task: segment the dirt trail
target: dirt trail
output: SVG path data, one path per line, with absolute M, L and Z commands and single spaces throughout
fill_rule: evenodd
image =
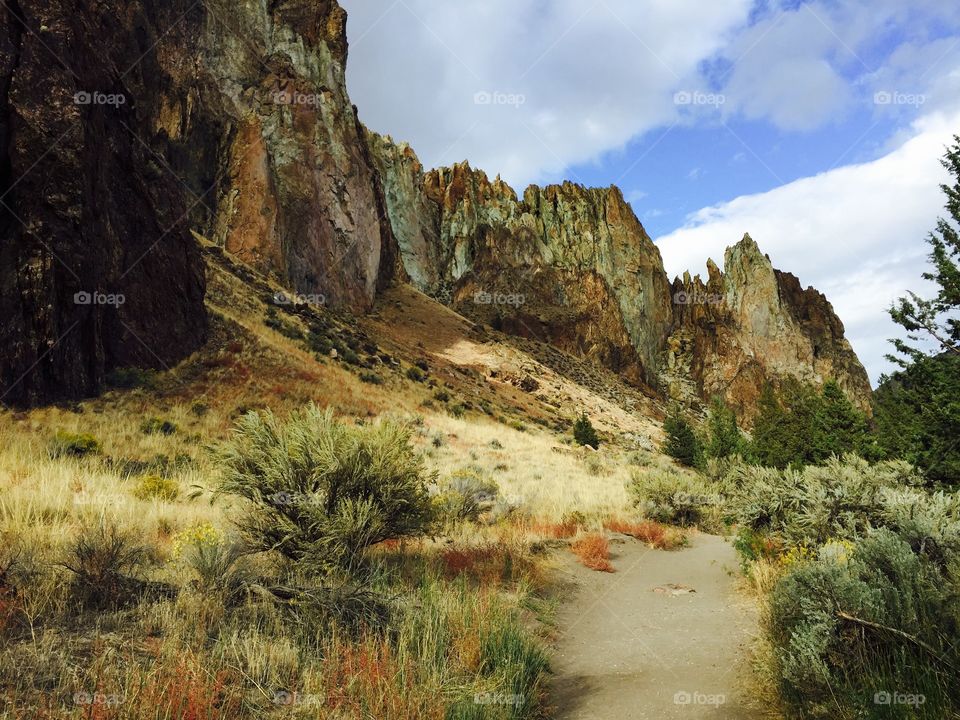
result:
M 616 573 L 593 572 L 579 565 L 568 551 L 563 556 L 561 572 L 571 586 L 558 617 L 561 635 L 553 662 L 552 701 L 558 720 L 668 720 L 672 719 L 753 720 L 767 716 L 749 702 L 742 685 L 749 671 L 745 657 L 756 628 L 756 610 L 734 587 L 735 551 L 723 538 L 704 534 L 693 536 L 690 548 L 669 552 L 652 550 L 629 537 L 610 544 Z

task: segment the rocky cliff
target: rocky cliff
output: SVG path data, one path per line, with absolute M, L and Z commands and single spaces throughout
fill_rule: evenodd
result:
M 267 4 L 245 0 L 143 0 L 76 4 L 60 0 L 22 0 L 3 4 L 0 21 L 0 313 L 5 318 L 0 337 L 0 396 L 6 403 L 29 403 L 94 393 L 109 369 L 126 365 L 166 367 L 205 341 L 203 264 L 190 230 L 197 230 L 297 290 L 362 312 L 395 272 L 394 248 L 379 183 L 343 80 L 346 59 L 345 14 L 334 0 L 284 0 Z
M 725 274 L 712 265 L 708 282 L 687 278 L 670 285 L 656 247 L 617 188 L 589 189 L 570 183 L 516 192 L 505 183 L 465 164 L 425 171 L 411 148 L 363 129 L 345 88 L 346 16 L 335 0 L 205 0 L 141 0 L 75 4 L 60 0 L 6 2 L 0 15 L 0 276 L 0 401 L 21 405 L 95 393 L 109 370 L 123 366 L 168 367 L 205 342 L 204 265 L 190 231 L 198 232 L 292 289 L 360 313 L 370 308 L 378 292 L 394 279 L 407 280 L 442 302 L 505 331 L 541 340 L 615 370 L 633 382 L 692 399 L 723 393 L 747 416 L 763 381 L 791 375 L 817 382 L 833 376 L 863 405 L 870 393 L 865 374 L 843 335 L 842 326 L 823 296 L 775 269 L 748 239 L 727 253 Z M 698 302 L 699 294 L 721 298 L 716 302 Z
M 803 290 L 794 276 L 777 271 L 748 236 L 726 253 L 724 274 L 711 261 L 708 282 L 687 276 L 669 283 L 659 252 L 616 187 L 589 190 L 571 183 L 544 187 L 529 186 L 520 199 L 508 185 L 464 163 L 425 172 L 410 147 L 369 132 L 368 140 L 384 186 L 387 208 L 406 274 L 421 290 L 474 317 L 510 332 L 537 338 L 596 361 L 638 383 L 647 383 L 675 398 L 693 403 L 720 394 L 749 419 L 764 382 L 790 376 L 818 384 L 833 376 L 863 408 L 869 405 L 870 389 L 866 374 L 844 336 L 843 326 L 824 297 L 811 288 Z
M 845 338 L 843 326 L 827 299 L 813 288 L 802 289 L 797 277 L 777 270 L 748 234 L 742 240 L 725 252 L 723 273 L 712 261 L 708 262 L 708 278 L 704 283 L 699 276 L 678 278 L 672 283 L 675 318 L 673 330 L 666 340 L 665 361 L 661 369 L 661 382 L 673 396 L 707 398 L 721 394 L 741 415 L 750 418 L 765 382 L 791 376 L 817 386 L 834 377 L 852 400 L 868 411 L 871 391 L 867 374 Z
M 459 311 L 515 334 L 536 338 L 592 359 L 638 383 L 653 381 L 661 361 L 662 341 L 672 325 L 670 289 L 659 252 L 616 187 L 589 190 L 573 183 L 543 187 L 529 186 L 520 199 L 509 185 L 463 163 L 425 172 L 409 147 L 371 133 L 370 142 L 384 184 L 389 216 L 407 275 L 422 291 L 452 305 Z

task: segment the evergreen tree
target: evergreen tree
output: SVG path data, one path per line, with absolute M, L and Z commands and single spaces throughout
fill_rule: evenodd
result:
M 936 284 L 937 290 L 935 297 L 924 299 L 911 292 L 907 298 L 901 298 L 890 310 L 891 317 L 906 330 L 908 341 L 897 339 L 891 340 L 900 356 L 887 356 L 904 368 L 889 378 L 884 378 L 875 398 L 877 442 L 886 456 L 902 457 L 924 469 L 931 481 L 960 485 L 960 374 L 960 136 L 954 136 L 954 142 L 941 161 L 952 177 L 952 185 L 942 184 L 941 188 L 946 197 L 947 218 L 938 218 L 936 228 L 929 236 L 931 270 L 922 274 L 923 278 Z M 925 354 L 917 345 L 923 336 L 934 347 Z
M 663 448 L 664 452 L 672 457 L 682 464 L 691 467 L 698 467 L 702 464 L 703 454 L 702 445 L 692 425 L 687 419 L 679 406 L 673 406 L 664 423 L 664 431 L 667 437 Z
M 779 395 L 769 383 L 763 389 L 758 406 L 758 415 L 754 422 L 752 452 L 754 459 L 761 465 L 780 468 L 791 466 L 797 467 L 818 462 L 819 458 L 816 449 L 816 439 L 813 431 L 820 404 L 819 395 L 811 387 L 793 379 L 786 379 L 782 384 Z
M 573 431 L 575 441 L 580 445 L 585 446 L 589 446 L 595 449 L 599 448 L 599 438 L 592 424 L 586 414 L 582 413 L 577 419 L 574 424 Z
M 774 389 L 768 381 L 763 387 L 758 403 L 758 412 L 753 424 L 750 454 L 754 461 L 763 466 L 784 468 L 790 461 L 786 456 L 786 450 L 782 430 L 784 424 L 785 414 Z
M 960 484 L 960 365 L 960 357 L 950 353 L 943 353 L 938 356 L 921 358 L 891 376 L 882 378 L 874 397 L 874 434 L 881 457 L 904 459 L 923 469 L 930 480 L 936 483 L 955 485 Z
M 907 330 L 909 341 L 918 342 L 922 333 L 935 343 L 936 349 L 933 354 L 943 351 L 960 356 L 960 252 L 960 155 L 960 136 L 954 136 L 954 145 L 948 149 L 941 163 L 953 176 L 953 186 L 942 184 L 941 189 L 947 198 L 946 207 L 950 218 L 938 218 L 936 229 L 929 234 L 927 241 L 931 248 L 930 261 L 934 270 L 923 273 L 923 278 L 938 285 L 937 295 L 930 299 L 924 299 L 910 291 L 907 298 L 900 298 L 889 311 L 893 319 Z M 919 348 L 898 339 L 892 341 L 898 352 L 914 362 L 926 356 Z M 888 356 L 903 367 L 908 363 L 900 358 Z
M 833 455 L 841 455 L 852 452 L 865 455 L 868 447 L 867 437 L 868 427 L 865 415 L 852 404 L 837 382 L 831 379 L 823 386 L 822 399 L 817 408 L 814 426 L 811 430 L 815 445 L 813 454 L 817 462 L 821 462 Z
M 726 458 L 743 452 L 743 439 L 737 424 L 736 416 L 732 409 L 727 406 L 721 397 L 716 396 L 711 403 L 708 419 L 708 438 L 705 450 L 707 456 L 714 458 Z

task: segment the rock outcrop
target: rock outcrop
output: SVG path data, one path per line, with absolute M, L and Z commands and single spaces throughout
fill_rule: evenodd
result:
M 726 251 L 722 273 L 712 261 L 708 262 L 708 280 L 704 283 L 699 276 L 674 280 L 673 295 L 676 319 L 674 332 L 667 339 L 662 378 L 676 396 L 692 387 L 700 399 L 719 395 L 747 419 L 752 415 L 764 383 L 791 376 L 818 386 L 830 378 L 836 379 L 848 396 L 865 410 L 869 410 L 871 391 L 867 374 L 846 339 L 843 326 L 827 299 L 813 288 L 802 289 L 796 276 L 776 270 L 749 235 Z
M 370 142 L 384 184 L 389 216 L 407 276 L 423 291 L 464 313 L 515 334 L 539 339 L 596 361 L 639 384 L 653 380 L 660 362 L 662 340 L 671 328 L 670 288 L 659 252 L 616 187 L 589 190 L 573 183 L 543 187 L 529 186 L 520 199 L 511 187 L 464 163 L 424 172 L 412 149 L 371 133 Z
M 870 388 L 867 376 L 844 336 L 843 326 L 824 297 L 811 288 L 803 290 L 794 276 L 776 270 L 748 236 L 726 252 L 725 275 L 710 261 L 708 282 L 687 278 L 669 283 L 659 252 L 617 189 L 587 189 L 571 183 L 525 189 L 522 199 L 505 183 L 463 163 L 425 172 L 411 148 L 370 132 L 367 136 L 384 185 L 388 212 L 407 277 L 423 291 L 467 314 L 509 332 L 539 339 L 594 360 L 638 383 L 647 383 L 680 400 L 696 404 L 719 393 L 748 420 L 764 383 L 788 376 L 818 384 L 835 377 L 859 406 L 869 407 Z
M 670 285 L 656 247 L 617 188 L 589 189 L 572 183 L 526 188 L 521 197 L 505 183 L 465 164 L 425 171 L 411 148 L 363 129 L 345 88 L 346 15 L 335 0 L 205 0 L 136 0 L 78 4 L 59 0 L 5 2 L 0 17 L 0 250 L 0 401 L 17 405 L 95 394 L 109 370 L 123 366 L 166 367 L 195 350 L 206 338 L 203 260 L 190 231 L 196 231 L 292 289 L 357 312 L 369 310 L 378 292 L 394 279 L 405 280 L 458 310 L 508 332 L 541 340 L 619 372 L 630 381 L 694 400 L 722 393 L 747 417 L 763 382 L 789 375 L 816 382 L 835 376 L 861 406 L 870 396 L 865 374 L 844 337 L 842 325 L 822 295 L 775 270 L 749 239 L 727 252 L 725 275 L 712 265 L 707 283 L 689 277 Z M 716 303 L 695 301 L 700 294 L 720 298 Z
M 99 389 L 106 371 L 119 366 L 166 367 L 197 348 L 205 339 L 203 261 L 189 230 L 196 230 L 300 292 L 324 296 L 330 303 L 364 311 L 396 271 L 395 251 L 380 186 L 345 86 L 346 15 L 334 0 L 284 0 L 267 4 L 245 0 L 142 0 L 79 4 L 56 0 L 6 2 L 0 12 L 0 296 L 0 397 L 5 403 L 24 404 L 89 395 Z

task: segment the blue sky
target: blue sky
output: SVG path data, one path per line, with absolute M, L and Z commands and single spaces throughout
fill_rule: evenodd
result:
M 522 190 L 526 184 L 569 180 L 595 186 L 619 185 L 662 252 L 668 273 L 701 272 L 708 256 L 722 263 L 723 250 L 748 231 L 778 267 L 825 292 L 847 327 L 847 334 L 875 382 L 887 370 L 888 338 L 898 333 L 883 309 L 907 288 L 923 290 L 924 239 L 943 207 L 937 184 L 945 179 L 937 161 L 952 133 L 960 133 L 960 4 L 929 0 L 793 1 L 713 0 L 469 0 L 443 4 L 430 0 L 343 0 L 349 15 L 348 88 L 364 122 L 376 130 L 410 142 L 426 166 L 448 165 L 464 159 Z

